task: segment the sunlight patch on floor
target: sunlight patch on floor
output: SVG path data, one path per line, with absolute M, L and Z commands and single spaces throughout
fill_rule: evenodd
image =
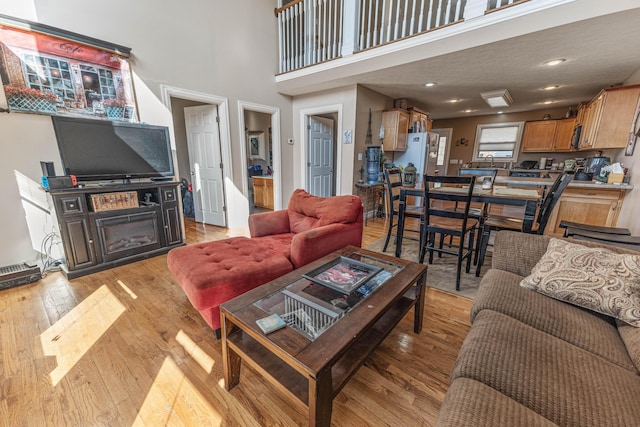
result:
M 57 361 L 57 366 L 50 374 L 51 383 L 54 387 L 75 365 L 125 311 L 125 307 L 109 289 L 106 285 L 103 285 L 39 336 L 45 356 L 54 356 Z
M 189 425 L 195 420 L 199 421 L 191 425 L 221 426 L 221 415 L 212 407 L 169 356 L 167 355 L 139 411 L 133 426 L 152 426 Z
M 133 298 L 131 299 L 137 299 L 137 295 L 127 286 L 126 287 L 125 283 L 120 280 L 117 280 L 117 282 L 121 287 L 126 292 Z
M 214 360 L 197 345 L 183 330 L 179 330 L 176 336 L 176 340 L 193 359 L 209 374 L 211 373 L 214 365 Z

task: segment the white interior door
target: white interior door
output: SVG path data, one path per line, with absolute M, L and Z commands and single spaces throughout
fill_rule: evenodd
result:
M 217 116 L 217 105 L 205 105 L 204 106 L 188 107 L 184 108 L 189 157 L 191 171 L 195 214 L 196 221 L 218 226 L 226 226 L 225 205 L 220 138 Z
M 334 168 L 333 150 L 334 140 L 333 134 L 334 122 L 332 119 L 314 116 L 309 116 L 309 134 L 307 139 L 308 143 L 307 151 L 308 155 L 307 168 L 307 180 L 308 192 L 316 196 L 325 197 L 333 196 Z

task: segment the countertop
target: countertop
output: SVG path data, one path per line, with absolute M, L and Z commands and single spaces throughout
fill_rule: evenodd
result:
M 554 183 L 554 178 L 537 178 L 519 177 L 497 176 L 495 182 L 499 184 L 524 185 L 531 186 L 537 185 L 542 186 L 549 186 Z M 569 187 L 576 188 L 608 189 L 623 190 L 631 190 L 635 187 L 630 184 L 609 184 L 592 181 L 577 181 L 573 180 L 569 183 Z

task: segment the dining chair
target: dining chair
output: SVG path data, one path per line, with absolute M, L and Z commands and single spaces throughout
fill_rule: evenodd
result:
M 460 291 L 460 278 L 462 263 L 466 258 L 466 272 L 470 272 L 471 260 L 473 252 L 475 231 L 478 225 L 478 220 L 468 217 L 475 180 L 475 176 L 433 176 L 425 175 L 423 180 L 424 188 L 424 208 L 425 212 L 421 226 L 421 245 L 419 262 L 423 264 L 426 252 L 429 252 L 429 264 L 433 263 L 433 253 L 457 255 L 456 278 L 456 290 Z M 438 193 L 435 189 L 443 184 L 459 186 L 468 190 L 458 193 Z M 458 239 L 457 247 L 443 247 L 442 242 L 445 236 L 452 236 Z M 458 209 L 447 209 L 447 205 L 439 202 L 458 202 Z M 440 235 L 440 243 L 436 245 L 436 234 Z
M 481 232 L 484 219 L 487 215 L 489 207 L 489 203 L 483 203 L 480 208 L 474 207 L 470 207 L 469 212 L 469 217 L 478 220 L 479 224 L 474 257 L 474 265 L 477 265 L 481 240 L 480 232 Z M 458 176 L 475 176 L 477 181 L 484 180 L 488 178 L 494 183 L 498 170 L 496 169 L 484 169 L 462 168 L 458 170 Z M 454 208 L 457 209 L 457 203 Z
M 568 237 L 570 232 L 579 230 L 582 231 L 602 233 L 608 234 L 619 235 L 631 235 L 630 229 L 626 228 L 620 228 L 600 226 L 593 225 L 573 222 L 564 220 L 562 220 L 558 226 L 560 228 L 565 229 L 564 233 L 564 237 Z
M 560 173 L 541 201 L 535 224 L 530 233 L 543 234 L 552 212 L 560 197 L 572 179 L 572 175 L 565 173 Z M 496 215 L 487 215 L 482 226 L 481 236 L 480 251 L 476 271 L 476 276 L 480 276 L 480 270 L 483 264 L 491 231 L 507 230 L 522 231 L 523 222 L 523 218 L 515 218 Z
M 605 232 L 589 231 L 584 229 L 568 227 L 566 230 L 565 237 L 571 238 L 575 240 L 581 240 L 602 243 L 636 251 L 640 251 L 640 236 L 634 236 L 623 234 L 609 233 Z M 598 227 L 605 229 L 608 227 Z
M 402 175 L 398 169 L 385 169 L 384 173 L 387 198 L 387 203 L 389 211 L 388 228 L 385 243 L 383 249 L 383 253 L 387 250 L 391 237 L 394 236 L 394 243 L 397 245 L 401 244 L 398 239 L 406 238 L 412 240 L 419 240 L 420 228 L 404 228 L 404 219 L 403 217 L 403 224 L 402 231 L 417 234 L 419 237 L 405 237 L 404 235 L 398 236 L 399 208 L 400 191 L 402 186 Z M 419 219 L 422 217 L 424 210 L 421 206 L 405 206 L 405 210 L 404 217 L 411 218 Z M 396 231 L 394 234 L 394 228 Z

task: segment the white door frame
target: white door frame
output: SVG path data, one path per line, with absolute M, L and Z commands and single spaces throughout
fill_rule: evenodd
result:
M 231 219 L 234 213 L 229 211 L 233 209 L 228 199 L 230 194 L 234 194 L 232 162 L 231 151 L 228 98 L 227 98 L 166 85 L 160 85 L 162 102 L 171 113 L 171 97 L 173 97 L 216 105 L 218 109 L 221 151 L 223 167 L 224 195 L 224 204 L 227 208 L 227 227 L 231 227 Z
M 241 165 L 243 165 L 242 184 L 243 193 L 249 204 L 253 202 L 249 200 L 248 187 L 247 153 L 246 144 L 244 140 L 245 130 L 244 111 L 253 111 L 263 113 L 270 114 L 271 118 L 272 140 L 273 182 L 274 188 L 274 210 L 282 210 L 282 185 L 281 178 L 282 174 L 281 159 L 281 144 L 280 121 L 280 108 L 238 100 L 239 129 L 239 134 L 243 139 L 243 143 L 240 144 L 241 152 Z
M 302 188 L 307 189 L 307 141 L 309 133 L 307 128 L 309 116 L 315 116 L 325 114 L 330 114 L 337 113 L 336 134 L 334 137 L 336 142 L 335 147 L 336 164 L 335 171 L 335 191 L 336 195 L 351 194 L 351 190 L 344 192 L 342 186 L 342 151 L 341 136 L 343 133 L 343 104 L 334 104 L 325 106 L 303 109 L 300 110 L 300 134 L 303 138 L 303 142 L 300 146 L 300 163 L 302 166 L 300 180 Z

